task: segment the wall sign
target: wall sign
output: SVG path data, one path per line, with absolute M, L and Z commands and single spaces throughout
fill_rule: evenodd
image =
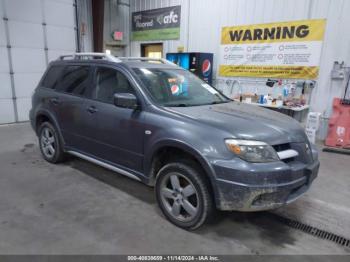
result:
M 322 19 L 318 20 L 308 20 L 252 25 L 228 27 L 223 27 L 221 34 L 221 41 L 219 63 L 219 75 L 226 77 L 240 76 L 251 77 L 293 78 L 308 79 L 314 79 L 318 77 L 320 59 L 322 44 L 325 28 L 326 20 Z
M 149 10 L 145 11 L 135 12 L 132 13 L 132 40 L 136 41 L 153 40 L 160 40 L 179 39 L 180 35 L 181 6 L 174 6 L 170 7 Z

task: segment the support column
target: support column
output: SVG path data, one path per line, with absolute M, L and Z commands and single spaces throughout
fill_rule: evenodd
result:
M 102 52 L 103 50 L 103 35 L 104 15 L 104 0 L 92 0 L 92 6 L 93 26 L 93 44 L 94 52 Z

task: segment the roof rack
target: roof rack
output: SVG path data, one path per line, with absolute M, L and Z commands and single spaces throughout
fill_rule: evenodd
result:
M 102 59 L 106 59 L 107 61 L 119 63 L 122 62 L 121 60 L 116 57 L 112 56 L 114 55 L 103 53 L 96 53 L 90 52 L 92 53 L 76 53 L 67 55 L 63 55 L 58 58 L 58 60 L 63 60 L 66 58 L 77 59 L 81 59 L 84 57 L 88 58 L 89 56 L 91 59 L 95 59 L 97 57 L 101 58 Z
M 96 59 L 97 57 L 101 59 L 106 59 L 107 61 L 119 63 L 125 61 L 152 61 L 170 65 L 175 65 L 175 64 L 163 58 L 158 58 L 138 57 L 116 57 L 110 54 L 104 53 L 100 53 L 89 52 L 85 53 L 76 53 L 65 55 L 59 56 L 58 60 L 65 60 L 66 58 L 77 59 L 81 59 L 85 58 Z
M 149 61 L 160 62 L 164 64 L 172 65 L 176 65 L 175 64 L 163 58 L 157 58 L 141 57 L 119 57 L 117 58 L 121 60 L 136 61 Z

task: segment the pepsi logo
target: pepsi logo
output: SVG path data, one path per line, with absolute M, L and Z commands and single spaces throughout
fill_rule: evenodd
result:
M 171 93 L 174 95 L 178 93 L 179 93 L 179 86 L 177 85 L 172 85 L 171 88 Z
M 205 59 L 202 64 L 202 72 L 203 76 L 208 77 L 210 74 L 211 68 L 211 64 L 209 59 Z

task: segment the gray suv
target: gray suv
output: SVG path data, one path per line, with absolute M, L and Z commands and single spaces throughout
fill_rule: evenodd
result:
M 132 58 L 117 58 L 103 53 L 79 53 L 62 57 L 50 64 L 33 95 L 30 116 L 32 126 L 38 136 L 41 153 L 48 162 L 57 163 L 63 160 L 68 153 L 130 177 L 155 188 L 156 199 L 166 218 L 179 227 L 191 230 L 196 229 L 213 216 L 215 210 L 259 211 L 277 208 L 293 201 L 306 192 L 317 175 L 319 166 L 317 150 L 309 141 L 298 122 L 287 116 L 267 109 L 232 101 L 190 72 L 162 59 Z

